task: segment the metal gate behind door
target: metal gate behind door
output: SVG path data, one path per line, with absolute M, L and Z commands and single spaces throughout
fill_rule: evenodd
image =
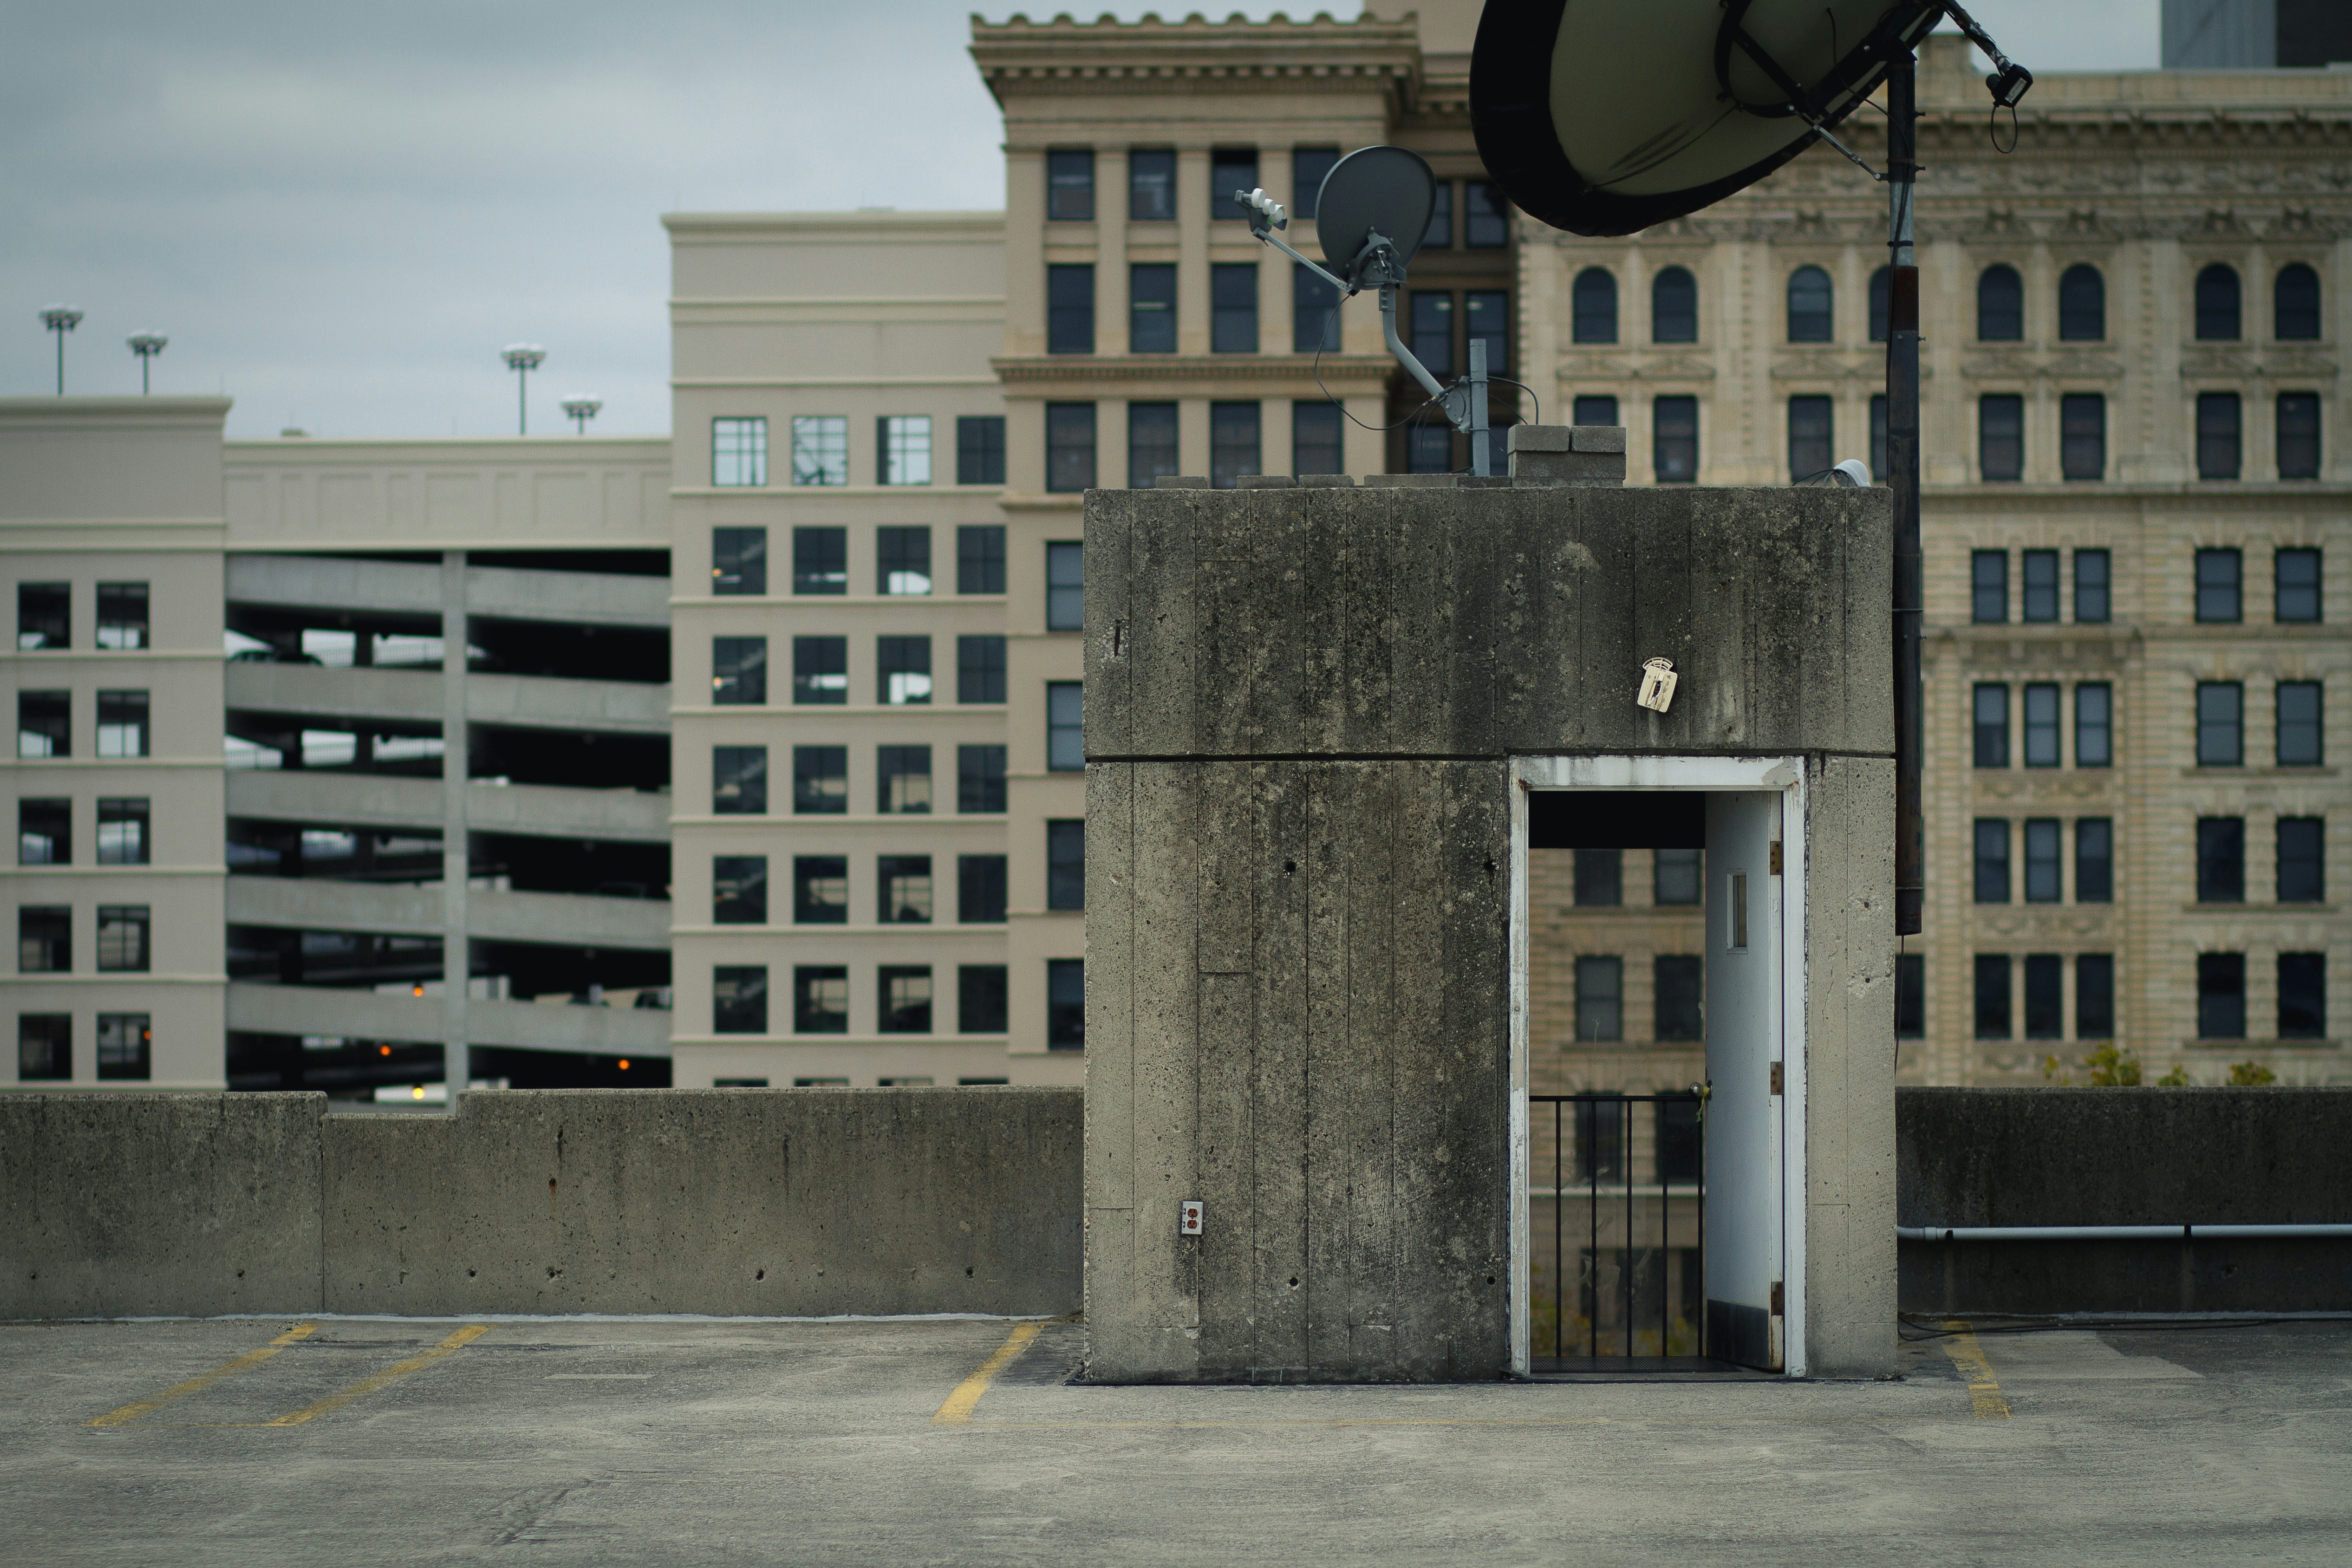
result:
M 1577 1370 L 1600 1362 L 1628 1371 L 1634 1361 L 1705 1355 L 1705 1095 L 1691 1090 L 1643 1094 L 1600 1092 L 1530 1096 L 1529 1237 L 1533 1245 L 1530 1349 L 1537 1371 Z

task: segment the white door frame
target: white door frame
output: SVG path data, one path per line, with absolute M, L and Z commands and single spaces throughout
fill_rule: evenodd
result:
M 1531 1372 L 1531 1266 L 1527 1163 L 1529 1146 L 1528 1085 L 1530 965 L 1528 884 L 1528 791 L 1538 789 L 1781 791 L 1784 874 L 1781 894 L 1783 1095 L 1782 1162 L 1784 1375 L 1806 1375 L 1805 1033 L 1805 769 L 1799 757 L 1617 756 L 1523 756 L 1511 758 L 1510 1015 L 1510 1332 L 1513 1371 L 1523 1377 Z

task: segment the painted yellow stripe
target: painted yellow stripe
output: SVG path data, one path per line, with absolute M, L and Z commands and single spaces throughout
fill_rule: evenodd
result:
M 463 1326 L 430 1350 L 387 1368 L 296 1412 L 282 1416 L 262 1425 L 268 1427 L 289 1427 L 303 1424 L 342 1407 L 450 1354 L 489 1331 L 489 1324 Z
M 263 1362 L 314 1332 L 316 1324 L 305 1322 L 289 1329 L 264 1345 L 168 1389 L 151 1399 L 129 1405 L 91 1420 L 86 1425 L 96 1427 L 113 1427 L 131 1423 L 170 1402 L 199 1391 L 226 1377 Z
M 992 1381 L 1029 1346 L 1045 1324 L 1033 1321 L 1015 1325 L 1005 1343 L 952 1392 L 931 1418 L 932 1425 L 959 1425 L 970 1423 L 973 1411 Z
M 2011 1419 L 2011 1412 L 1982 1349 L 1967 1322 L 1949 1322 L 1944 1326 L 1950 1336 L 1947 1343 L 1948 1353 L 1955 1366 L 1968 1378 L 1974 1416 L 1980 1419 Z

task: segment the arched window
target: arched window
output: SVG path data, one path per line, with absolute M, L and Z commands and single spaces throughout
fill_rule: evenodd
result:
M 1576 343 L 1615 343 L 1618 340 L 1618 295 L 1616 279 L 1612 272 L 1597 267 L 1584 269 L 1576 277 L 1572 288 L 1572 339 Z
M 1668 267 L 1657 274 L 1653 280 L 1652 316 L 1653 341 L 1663 343 L 1696 342 L 1697 339 L 1697 289 L 1694 276 L 1683 267 Z
M 1874 342 L 1885 342 L 1889 339 L 1891 268 L 1880 266 L 1872 275 L 1869 284 L 1869 339 Z
M 1995 264 L 1980 273 L 1978 287 L 1978 337 L 1980 341 L 2018 341 L 2023 339 L 2023 290 L 2020 274 L 2008 264 Z
M 1817 267 L 1808 266 L 1798 268 L 1790 275 L 1787 287 L 1788 340 L 1792 342 L 1828 342 L 1833 340 L 1832 287 L 1828 273 Z
M 2212 264 L 2200 270 L 2195 284 L 2195 336 L 2201 340 L 2235 340 L 2241 337 L 2241 292 L 2239 277 L 2233 267 L 2221 264 Z
M 2059 280 L 2059 339 L 2069 341 L 2097 341 L 2105 339 L 2105 293 L 2103 275 L 2093 266 L 2079 263 L 2066 269 Z
M 2283 268 L 2276 277 L 2274 290 L 2274 336 L 2282 340 L 2315 340 L 2321 337 L 2320 288 L 2318 275 L 2310 266 L 2296 262 Z

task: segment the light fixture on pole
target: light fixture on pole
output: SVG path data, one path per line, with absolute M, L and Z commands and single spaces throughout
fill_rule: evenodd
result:
M 508 345 L 501 352 L 504 362 L 518 374 L 518 434 L 527 434 L 527 379 L 529 371 L 538 367 L 546 357 L 544 350 L 537 344 L 516 343 Z
M 584 435 L 586 424 L 602 410 L 602 400 L 593 396 L 576 394 L 562 401 L 560 406 L 565 415 L 574 420 L 576 434 Z
M 84 318 L 84 313 L 78 308 L 62 305 L 53 305 L 40 310 L 40 317 L 46 328 L 57 335 L 57 376 L 58 396 L 64 394 L 63 359 L 64 335 L 73 329 Z
M 141 332 L 128 339 L 128 345 L 140 361 L 142 368 L 142 395 L 152 392 L 150 375 L 152 359 L 161 353 L 167 345 L 168 339 L 162 334 L 152 332 Z

